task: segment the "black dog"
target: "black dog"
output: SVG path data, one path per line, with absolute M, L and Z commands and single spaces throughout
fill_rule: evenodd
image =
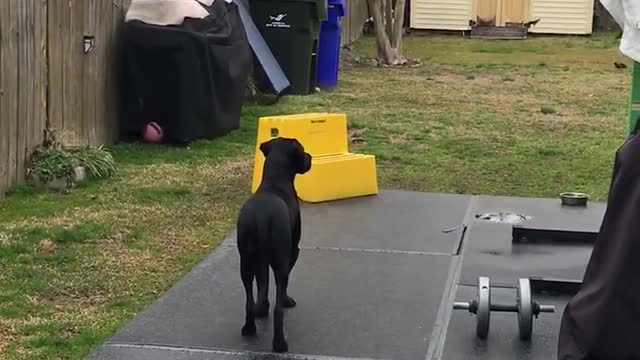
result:
M 283 330 L 283 308 L 290 308 L 296 305 L 295 301 L 289 297 L 287 291 L 289 275 L 298 258 L 301 227 L 300 208 L 294 184 L 295 175 L 309 172 L 311 165 L 311 156 L 296 139 L 276 138 L 260 145 L 260 149 L 266 158 L 263 170 L 262 182 L 257 191 L 241 208 L 237 223 L 237 241 L 241 264 L 241 275 L 246 294 L 246 320 L 242 330 L 242 336 L 252 336 L 256 334 L 255 317 L 268 317 L 269 311 L 268 291 L 269 283 L 269 266 L 273 270 L 276 283 L 276 303 L 274 309 L 274 327 L 273 352 L 288 352 L 288 347 Z M 257 301 L 254 305 L 253 290 L 253 281 L 255 276 L 258 288 Z

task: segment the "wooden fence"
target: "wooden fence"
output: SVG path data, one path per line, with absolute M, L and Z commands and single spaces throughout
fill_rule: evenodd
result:
M 346 0 L 348 6 L 347 12 L 342 20 L 342 31 L 341 38 L 342 46 L 353 42 L 359 39 L 362 34 L 365 23 L 369 16 L 367 0 Z
M 112 142 L 117 134 L 117 67 L 118 35 L 129 0 L 0 0 L 0 198 L 8 187 L 23 179 L 31 151 L 41 142 L 47 118 L 63 142 L 75 144 L 99 144 Z M 343 19 L 343 43 L 349 43 L 358 39 L 368 15 L 367 0 L 348 0 L 347 14 Z
M 73 143 L 98 144 L 112 141 L 116 133 L 116 79 L 115 56 L 118 30 L 123 21 L 124 9 L 129 0 L 0 0 L 0 197 L 10 185 L 22 180 L 30 153 L 41 141 L 47 118 L 63 140 Z M 85 49 L 85 38 L 89 46 Z

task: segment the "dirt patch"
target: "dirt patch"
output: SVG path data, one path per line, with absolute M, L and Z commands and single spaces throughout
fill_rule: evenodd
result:
M 366 129 L 360 128 L 358 129 L 350 129 L 349 131 L 349 135 L 350 143 L 353 144 L 366 144 L 366 141 L 364 137 L 364 133 L 366 132 Z
M 0 246 L 4 245 L 8 245 L 10 241 L 9 236 L 9 235 L 2 231 L 0 231 Z
M 393 134 L 389 136 L 389 140 L 390 144 L 397 145 L 404 144 L 408 142 L 407 135 L 405 134 Z
M 50 305 L 55 309 L 59 310 L 73 305 L 91 307 L 101 305 L 108 301 L 110 296 L 106 293 L 95 289 L 91 289 L 84 287 L 68 287 L 64 288 L 58 287 L 52 287 L 47 290 L 38 296 L 38 302 L 42 302 Z
M 0 318 L 0 354 L 4 351 L 12 344 L 16 342 L 19 338 L 18 334 L 16 330 L 16 327 L 14 323 L 4 319 Z
M 49 254 L 49 255 L 53 254 L 57 251 L 58 245 L 57 247 L 56 243 L 49 239 L 42 239 L 38 244 L 36 250 L 36 252 L 40 253 Z

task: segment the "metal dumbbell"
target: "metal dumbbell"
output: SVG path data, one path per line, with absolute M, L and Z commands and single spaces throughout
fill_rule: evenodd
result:
M 521 340 L 530 340 L 532 335 L 533 317 L 537 318 L 540 313 L 551 313 L 555 312 L 555 306 L 551 305 L 540 305 L 532 299 L 530 280 L 526 278 L 519 279 L 517 290 L 517 300 L 515 304 L 491 304 L 491 292 L 490 279 L 487 277 L 479 277 L 478 284 L 477 298 L 470 302 L 455 302 L 453 306 L 454 310 L 467 310 L 476 316 L 476 336 L 481 339 L 487 339 L 490 325 L 490 315 L 491 311 L 502 312 L 514 312 L 518 314 L 518 322 L 519 336 Z

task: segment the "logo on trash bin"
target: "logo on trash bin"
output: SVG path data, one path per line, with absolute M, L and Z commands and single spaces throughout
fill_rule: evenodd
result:
M 283 19 L 288 15 L 286 14 L 279 14 L 276 16 L 269 16 L 271 22 L 266 24 L 266 27 L 289 28 L 292 26 L 283 21 Z

